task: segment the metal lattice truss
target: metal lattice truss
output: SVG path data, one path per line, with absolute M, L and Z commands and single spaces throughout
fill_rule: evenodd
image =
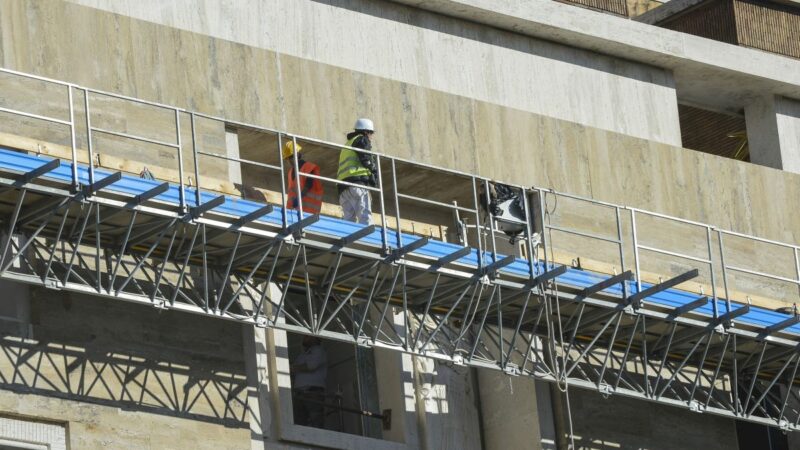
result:
M 319 218 L 313 215 L 282 230 L 252 220 L 270 210 L 268 206 L 249 217 L 231 217 L 212 212 L 213 201 L 182 212 L 178 207 L 151 201 L 165 186 L 131 199 L 103 190 L 116 176 L 76 190 L 39 179 L 52 167 L 0 178 L 4 233 L 0 246 L 0 274 L 3 278 L 66 291 L 80 292 L 290 331 L 400 351 L 469 366 L 501 370 L 512 376 L 525 376 L 597 390 L 604 395 L 622 395 L 792 429 L 798 428 L 800 413 L 796 379 L 800 358 L 796 342 L 773 334 L 797 322 L 795 316 L 761 331 L 730 326 L 734 318 L 747 312 L 747 306 L 711 320 L 698 320 L 691 311 L 708 303 L 707 297 L 668 311 L 641 307 L 648 296 L 697 275 L 691 272 L 631 295 L 610 295 L 604 290 L 634 277 L 629 270 L 590 287 L 578 289 L 557 282 L 565 267 L 546 265 L 530 280 L 497 275 L 514 258 L 504 258 L 476 270 L 454 264 L 468 249 L 432 261 L 412 255 L 419 242 L 388 252 L 357 242 L 375 229 L 372 225 L 342 239 L 308 232 L 305 228 Z
M 290 161 L 279 158 L 282 140 L 301 137 L 30 75 L 0 68 L 0 74 L 55 86 L 66 94 L 65 117 L 47 116 L 0 105 L 0 113 L 68 129 L 71 166 L 67 176 L 58 158 L 19 169 L 8 161 L 21 154 L 0 148 L 0 277 L 56 290 L 71 291 L 289 331 L 399 351 L 468 366 L 501 370 L 512 376 L 524 376 L 596 390 L 605 395 L 621 395 L 794 430 L 800 428 L 800 391 L 797 380 L 800 352 L 797 315 L 786 316 L 731 302 L 728 274 L 755 276 L 800 287 L 800 247 L 727 232 L 704 224 L 669 218 L 699 228 L 706 238 L 707 256 L 688 255 L 642 243 L 635 217 L 663 215 L 582 199 L 611 209 L 616 217 L 612 239 L 548 223 L 545 211 L 547 195 L 570 197 L 550 190 L 516 187 L 525 193 L 522 255 L 502 257 L 496 245 L 494 220 L 481 221 L 479 204 L 488 199 L 490 180 L 377 154 L 377 187 L 369 188 L 378 200 L 381 227 L 349 227 L 348 235 L 322 232 L 313 224 L 334 219 L 311 215 L 292 221 L 284 208 L 279 221 L 260 221 L 274 208 L 267 204 L 241 215 L 220 212 L 232 199 L 201 194 L 200 157 L 221 157 L 200 148 L 194 132 L 196 117 L 273 136 L 278 144 L 272 164 L 222 156 L 228 162 L 271 170 L 285 205 L 287 168 L 291 165 L 300 186 L 297 154 Z M 99 134 L 145 143 L 176 153 L 177 186 L 153 183 L 132 195 L 110 187 L 124 178 L 121 173 L 105 174 L 78 163 L 95 162 L 94 137 Z M 590 282 L 578 284 L 568 281 L 578 273 L 547 261 L 554 254 L 553 231 L 604 241 L 619 247 L 619 274 L 583 276 Z M 113 99 L 169 112 L 175 142 L 92 126 L 94 98 Z M 399 227 L 401 200 L 425 208 L 446 208 L 462 228 L 462 247 L 438 242 L 449 253 L 432 256 L 422 251 L 429 239 L 409 238 L 388 226 L 390 217 Z M 777 275 L 725 263 L 723 239 L 744 238 L 789 252 L 795 262 L 797 276 Z M 710 271 L 711 296 L 675 292 L 676 288 L 699 275 L 697 269 L 652 285 L 643 284 L 639 250 L 693 262 Z M 401 192 L 395 164 L 412 164 L 414 172 L 433 171 L 432 177 L 457 175 L 466 180 L 461 205 Z M 195 189 L 187 186 L 183 155 L 191 150 Z M 671 306 L 651 300 L 670 291 L 686 299 Z M 301 139 L 337 152 L 343 147 L 308 138 Z M 87 149 L 78 149 L 78 128 L 85 128 Z M 191 129 L 191 145 L 181 140 L 187 118 Z M 621 215 L 630 213 L 631 233 L 624 233 Z M 535 246 L 534 223 L 545 241 Z M 308 176 L 328 183 L 347 184 L 336 179 Z M 626 250 L 633 250 L 633 264 L 625 264 Z M 380 231 L 380 244 L 364 238 Z M 82 118 L 73 103 L 83 100 Z M 162 199 L 166 192 L 176 193 L 172 202 Z M 462 212 L 473 220 L 470 233 Z M 569 213 L 581 217 L 582 208 Z M 527 270 L 509 270 L 521 264 Z M 61 177 L 48 176 L 60 169 Z M 478 249 L 468 247 L 471 238 Z

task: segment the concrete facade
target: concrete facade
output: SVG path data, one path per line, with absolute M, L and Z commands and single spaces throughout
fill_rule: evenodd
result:
M 0 58 L 1 66 L 337 142 L 356 116 L 370 116 L 378 123 L 377 147 L 384 153 L 525 185 L 537 185 L 607 201 L 635 206 L 778 240 L 800 243 L 800 211 L 788 207 L 800 194 L 798 155 L 800 128 L 800 64 L 697 39 L 552 2 L 417 1 L 341 1 L 155 2 L 6 0 L 0 4 Z M 40 420 L 67 423 L 71 448 L 129 447 L 146 448 L 297 448 L 313 445 L 334 448 L 555 448 L 558 441 L 550 394 L 537 383 L 392 353 L 376 355 L 381 406 L 392 408 L 395 426 L 378 441 L 292 425 L 291 420 L 286 333 L 245 330 L 230 323 L 126 306 L 112 308 L 99 299 L 34 290 L 12 294 L 20 299 L 1 364 L 0 410 Z M 627 400 L 602 401 L 596 393 L 571 390 L 571 407 L 576 443 L 582 448 L 736 448 L 735 422 Z M 769 100 L 746 110 L 754 160 L 760 167 L 682 149 L 677 111 L 679 99 L 707 102 L 724 109 L 736 108 L 753 94 L 769 93 Z M 222 154 L 238 155 L 239 137 L 218 127 L 204 134 Z M 227 181 L 237 183 L 247 176 L 237 167 L 223 164 Z M 133 150 L 122 149 L 117 156 L 134 159 Z M 147 163 L 165 164 L 161 154 Z M 92 320 L 79 323 L 77 313 Z
M 751 159 L 754 163 L 795 173 L 800 173 L 800 102 L 794 100 L 781 97 L 770 96 L 756 100 L 745 109 L 747 128 Z

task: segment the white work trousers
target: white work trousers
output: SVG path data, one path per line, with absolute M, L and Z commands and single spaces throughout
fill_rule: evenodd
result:
M 340 204 L 343 210 L 344 219 L 350 221 L 365 225 L 369 225 L 373 224 L 371 212 L 371 193 L 367 188 L 348 186 L 345 190 L 341 192 L 339 198 Z

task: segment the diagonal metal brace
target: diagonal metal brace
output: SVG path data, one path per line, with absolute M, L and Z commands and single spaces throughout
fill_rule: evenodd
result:
M 737 309 L 724 314 L 720 316 L 714 321 L 714 325 L 728 324 L 736 318 L 746 314 L 750 311 L 750 305 L 745 305 Z
M 432 264 L 430 268 L 432 270 L 437 270 L 468 255 L 473 250 L 468 247 L 463 247 L 463 248 L 442 257 Z
M 140 205 L 145 202 L 169 190 L 169 182 L 165 182 L 143 193 L 136 196 L 132 202 L 136 205 Z
M 423 237 L 411 243 L 400 248 L 394 250 L 386 257 L 385 261 L 388 263 L 396 261 L 401 258 L 407 254 L 427 245 L 429 241 L 427 237 Z
M 294 223 L 285 228 L 281 233 L 282 235 L 287 236 L 296 236 L 300 234 L 305 227 L 317 222 L 320 218 L 319 214 L 315 214 L 306 217 L 301 220 Z
M 776 361 L 781 361 L 800 351 L 800 344 L 793 347 L 783 347 L 775 348 L 765 353 L 761 360 L 761 367 L 766 367 L 767 365 Z M 756 361 L 752 361 L 746 365 L 741 367 L 740 371 L 744 372 L 758 365 Z
M 519 298 L 533 293 L 532 290 L 543 283 L 560 276 L 567 271 L 567 266 L 559 266 L 551 270 L 543 273 L 530 281 L 520 290 L 503 299 L 503 304 L 509 304 Z
M 663 282 L 659 283 L 628 297 L 628 304 L 632 305 L 637 309 L 640 305 L 642 300 L 646 299 L 646 298 L 673 287 L 684 282 L 697 277 L 699 273 L 699 269 L 693 269 L 689 271 Z
M 707 305 L 709 303 L 709 299 L 706 295 L 693 301 L 675 308 L 673 311 L 669 313 L 668 318 L 673 319 L 697 309 Z
M 541 274 L 536 277 L 526 285 L 526 290 L 532 289 L 560 276 L 564 274 L 568 270 L 567 266 L 562 265 Z
M 592 286 L 586 288 L 578 294 L 575 298 L 576 301 L 580 301 L 600 292 L 612 286 L 632 279 L 633 275 L 632 271 L 629 270 L 613 276 Z
M 116 172 L 99 180 L 83 188 L 83 194 L 86 196 L 90 196 L 116 182 L 122 179 L 122 172 Z
M 341 248 L 346 247 L 351 244 L 356 242 L 361 239 L 373 233 L 376 229 L 375 225 L 368 225 L 355 232 L 348 235 L 342 238 L 337 242 L 335 246 Z
M 234 227 L 240 227 L 253 221 L 257 220 L 273 211 L 273 206 L 268 204 L 246 215 L 241 217 L 234 222 Z
M 782 321 L 766 327 L 759 333 L 758 338 L 762 339 L 773 334 L 792 326 L 800 323 L 800 315 L 794 314 L 794 315 Z
M 49 172 L 59 167 L 61 163 L 60 159 L 54 159 L 32 170 L 18 176 L 17 179 L 17 184 L 24 184 L 44 175 Z
M 486 275 L 493 276 L 498 271 L 502 268 L 507 266 L 513 263 L 516 259 L 513 255 L 509 255 L 502 259 L 494 262 L 480 269 L 476 276 L 479 278 Z
M 675 334 L 672 340 L 671 347 L 676 348 L 683 343 L 690 342 L 699 337 L 706 334 L 717 326 L 721 325 L 728 326 L 733 319 L 748 313 L 750 309 L 749 305 L 744 305 L 738 309 L 728 312 L 709 322 L 707 326 L 700 328 L 691 327 Z M 656 354 L 667 346 L 663 343 L 650 351 Z
M 221 195 L 209 201 L 198 206 L 192 207 L 189 210 L 189 217 L 193 219 L 197 218 L 201 216 L 205 213 L 211 210 L 224 204 L 225 200 L 225 196 Z

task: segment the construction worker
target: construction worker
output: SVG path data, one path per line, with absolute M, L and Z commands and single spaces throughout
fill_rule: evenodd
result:
M 302 189 L 298 189 L 297 182 L 297 177 L 295 176 L 293 156 L 295 151 L 295 142 L 290 140 L 283 146 L 282 155 L 289 167 L 288 174 L 287 209 L 298 209 L 299 205 L 298 198 L 298 194 L 302 201 L 303 211 L 312 214 L 319 214 L 321 210 L 323 191 L 321 180 L 303 175 L 304 174 L 320 175 L 320 168 L 315 164 L 304 160 L 301 156 L 302 147 L 298 144 L 296 146 L 300 174 L 299 179 Z
M 377 166 L 373 156 L 364 152 L 358 152 L 351 149 L 343 149 L 340 153 L 337 179 L 351 183 L 371 187 L 377 186 Z M 340 205 L 343 210 L 345 220 L 367 225 L 372 225 L 371 197 L 370 190 L 360 186 L 340 185 L 338 187 Z M 359 118 L 355 123 L 353 132 L 348 133 L 346 146 L 371 151 L 371 137 L 374 133 L 373 123 L 370 119 Z
M 525 228 L 526 215 L 524 210 L 522 197 L 523 193 L 521 189 L 500 183 L 494 183 L 488 182 L 488 196 L 481 187 L 481 206 L 487 214 L 486 219 L 494 218 L 499 231 L 503 231 L 510 238 L 509 242 L 513 245 L 521 235 Z

